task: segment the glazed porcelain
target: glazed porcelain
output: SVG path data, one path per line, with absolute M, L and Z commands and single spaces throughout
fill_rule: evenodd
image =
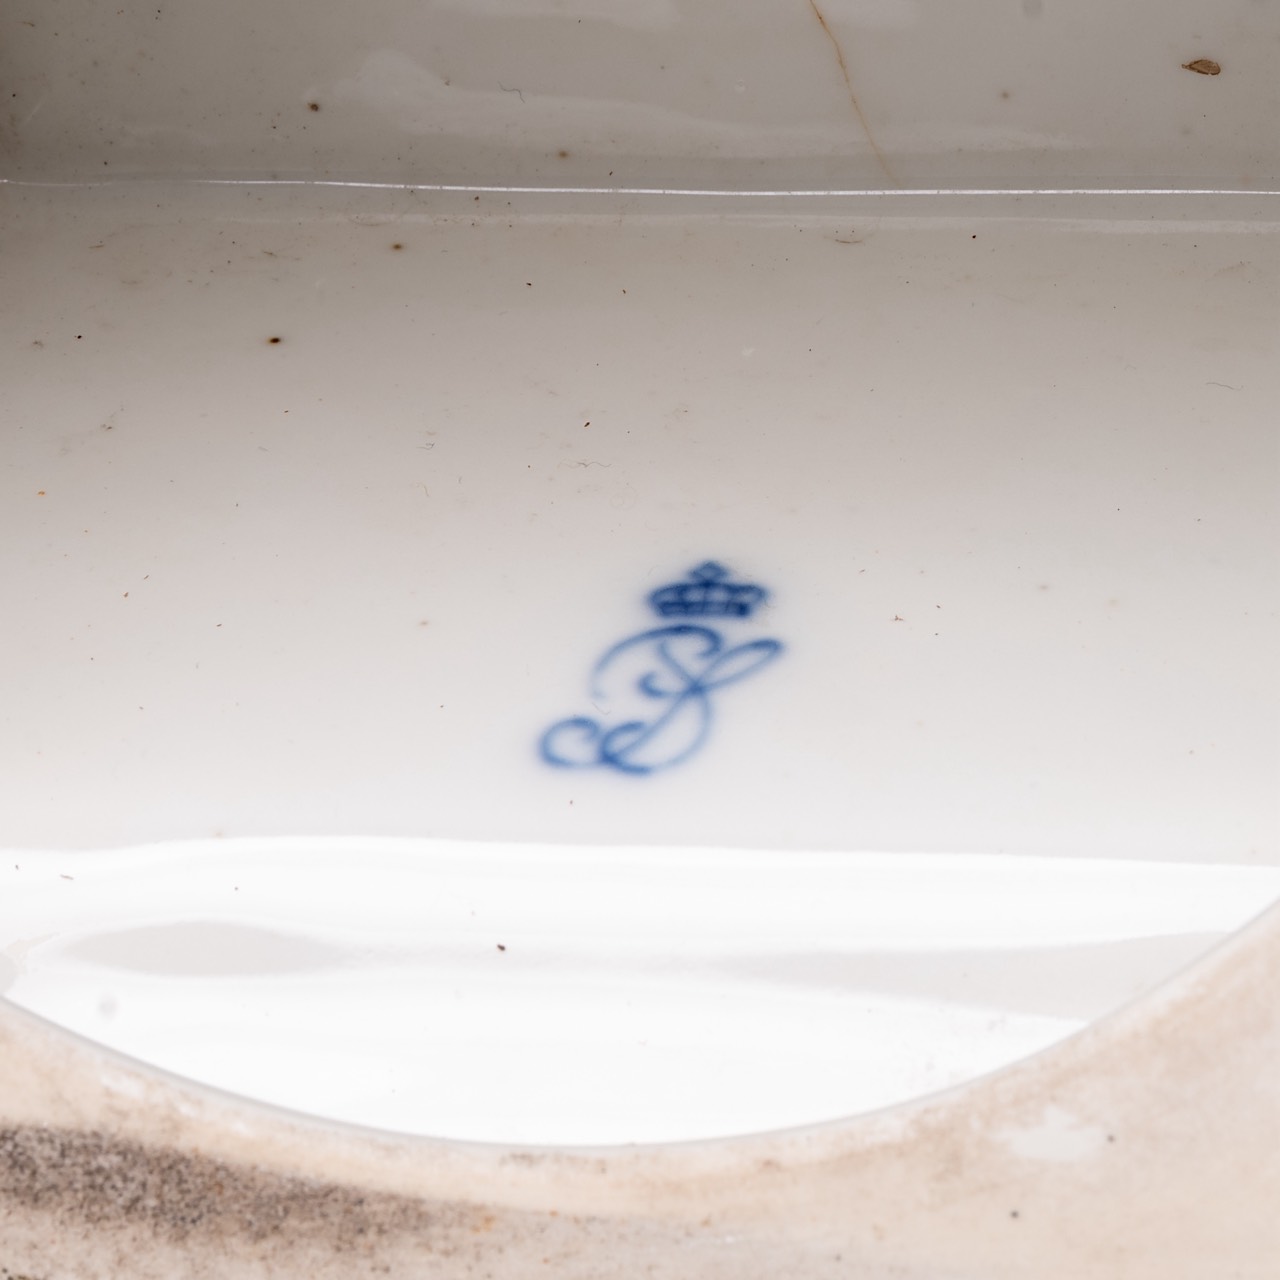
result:
M 1270 223 L 1226 219 L 1235 204 L 1181 222 L 1176 202 L 1156 200 L 1138 222 L 1062 197 L 1036 217 L 981 203 L 919 221 L 866 200 L 832 211 L 702 215 L 694 201 L 643 203 L 631 213 L 520 211 L 516 197 L 148 184 L 8 190 L 8 390 L 6 584 L 22 607 L 6 670 L 5 844 L 59 849 L 207 837 L 333 835 L 1261 862 L 1274 860 L 1276 474 L 1272 423 L 1275 239 Z M 723 589 L 762 593 L 747 615 L 662 614 L 654 593 L 695 596 L 708 561 L 724 569 Z M 676 711 L 658 738 L 601 754 L 601 734 Z
M 1046 1 L 955 14 L 911 3 L 706 5 L 383 1 L 371 7 L 13 4 L 4 20 L 2 570 L 7 613 L 0 749 L 0 1265 L 13 1275 L 288 1275 L 570 1275 L 999 1277 L 1271 1275 L 1278 1255 L 1274 965 L 1277 897 L 1277 169 L 1274 14 L 1254 4 L 1058 8 Z
M 468 1140 L 586 1145 L 705 1139 L 814 1123 L 930 1095 L 1046 1047 L 1143 993 L 1223 938 L 1280 893 L 1277 869 L 1037 857 L 736 851 L 656 847 L 497 845 L 472 842 L 296 839 L 184 842 L 138 850 L 15 854 L 0 912 L 8 998 L 96 1041 L 184 1076 L 295 1110 L 377 1128 Z
M 949 1095 L 859 1119 L 735 1141 L 626 1149 L 550 1150 L 412 1140 L 326 1126 L 277 1114 L 140 1069 L 7 1007 L 0 1008 L 5 1266 L 19 1275 L 56 1265 L 59 1274 L 304 1276 L 399 1275 L 599 1276 L 627 1265 L 659 1277 L 906 1276 L 1009 1277 L 1271 1275 L 1280 1244 L 1275 1204 L 1280 1127 L 1271 1065 L 1280 1047 L 1274 993 L 1280 926 L 1274 912 L 1171 989 L 1045 1056 Z
M 89 0 L 14 0 L 7 8 L 3 55 L 9 114 L 7 175 L 32 180 L 89 180 L 138 175 L 498 186 L 806 191 L 963 188 L 1002 191 L 1053 188 L 1264 190 L 1275 188 L 1279 91 L 1273 71 L 1275 17 L 1266 4 L 1226 0 L 1209 9 L 1194 0 L 1129 0 L 1121 12 L 1103 0 L 1012 0 L 959 7 L 905 0 L 739 0 L 731 11 L 702 0 L 378 0 L 352 7 L 227 0 L 215 7 L 186 0 L 101 5 Z

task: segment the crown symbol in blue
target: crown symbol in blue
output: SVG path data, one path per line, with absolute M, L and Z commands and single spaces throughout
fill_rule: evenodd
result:
M 735 584 L 728 581 L 728 570 L 714 561 L 708 561 L 690 571 L 687 582 L 671 584 L 655 590 L 647 599 L 661 617 L 711 617 L 746 618 L 768 597 L 765 589 L 755 584 Z

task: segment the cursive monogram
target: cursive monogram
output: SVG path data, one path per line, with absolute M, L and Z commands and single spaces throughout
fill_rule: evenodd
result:
M 540 754 L 547 763 L 563 768 L 607 767 L 629 774 L 647 774 L 682 763 L 699 750 L 707 739 L 713 716 L 711 693 L 750 676 L 775 659 L 783 651 L 781 641 L 761 638 L 731 645 L 720 632 L 705 625 L 681 623 L 644 631 L 611 647 L 596 664 L 590 680 L 590 698 L 600 717 L 575 716 L 553 724 L 540 739 Z M 710 561 L 692 572 L 691 582 L 664 589 L 649 598 L 657 611 L 666 616 L 713 616 L 740 620 L 766 597 L 762 588 L 731 586 L 725 582 L 726 571 Z

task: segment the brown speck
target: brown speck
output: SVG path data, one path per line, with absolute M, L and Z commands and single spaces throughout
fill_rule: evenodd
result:
M 906 620 L 900 615 L 894 614 L 893 621 L 897 622 L 901 622 Z
M 403 243 L 399 242 L 396 242 L 391 245 L 392 250 L 397 251 L 401 251 L 404 247 Z
M 1201 58 L 1182 64 L 1182 68 L 1202 75 L 1213 76 L 1220 74 L 1221 70 L 1220 64 L 1211 59 Z
M 320 105 L 317 101 L 312 101 L 307 104 L 310 111 L 317 112 L 320 110 Z
M 1011 97 L 1011 93 L 1007 90 L 1003 90 L 1000 94 L 1001 100 L 1009 100 Z
M 282 338 L 278 336 L 273 336 L 267 339 L 268 344 L 273 345 L 279 344 L 282 342 Z
M 46 491 L 42 490 L 37 491 L 37 496 L 46 496 Z
M 558 158 L 565 159 L 569 157 L 569 151 L 565 149 L 560 149 L 557 153 Z
M 497 949 L 501 952 L 505 952 L 507 947 L 503 944 L 497 944 Z

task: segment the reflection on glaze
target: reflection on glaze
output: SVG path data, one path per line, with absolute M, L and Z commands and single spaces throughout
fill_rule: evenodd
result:
M 607 766 L 628 774 L 646 774 L 684 762 L 705 744 L 712 721 L 711 692 L 739 681 L 763 668 L 782 652 L 781 641 L 760 639 L 732 645 L 722 632 L 702 624 L 678 622 L 639 633 L 612 646 L 597 663 L 591 676 L 590 697 L 600 717 L 575 716 L 554 723 L 540 739 L 540 752 L 545 762 L 561 767 Z M 663 587 L 651 594 L 648 601 L 661 618 L 714 619 L 730 622 L 748 619 L 768 594 L 756 584 L 733 584 L 723 566 L 709 561 L 690 572 L 689 581 Z M 613 709 L 619 703 L 631 703 L 638 694 L 641 714 L 620 719 Z

